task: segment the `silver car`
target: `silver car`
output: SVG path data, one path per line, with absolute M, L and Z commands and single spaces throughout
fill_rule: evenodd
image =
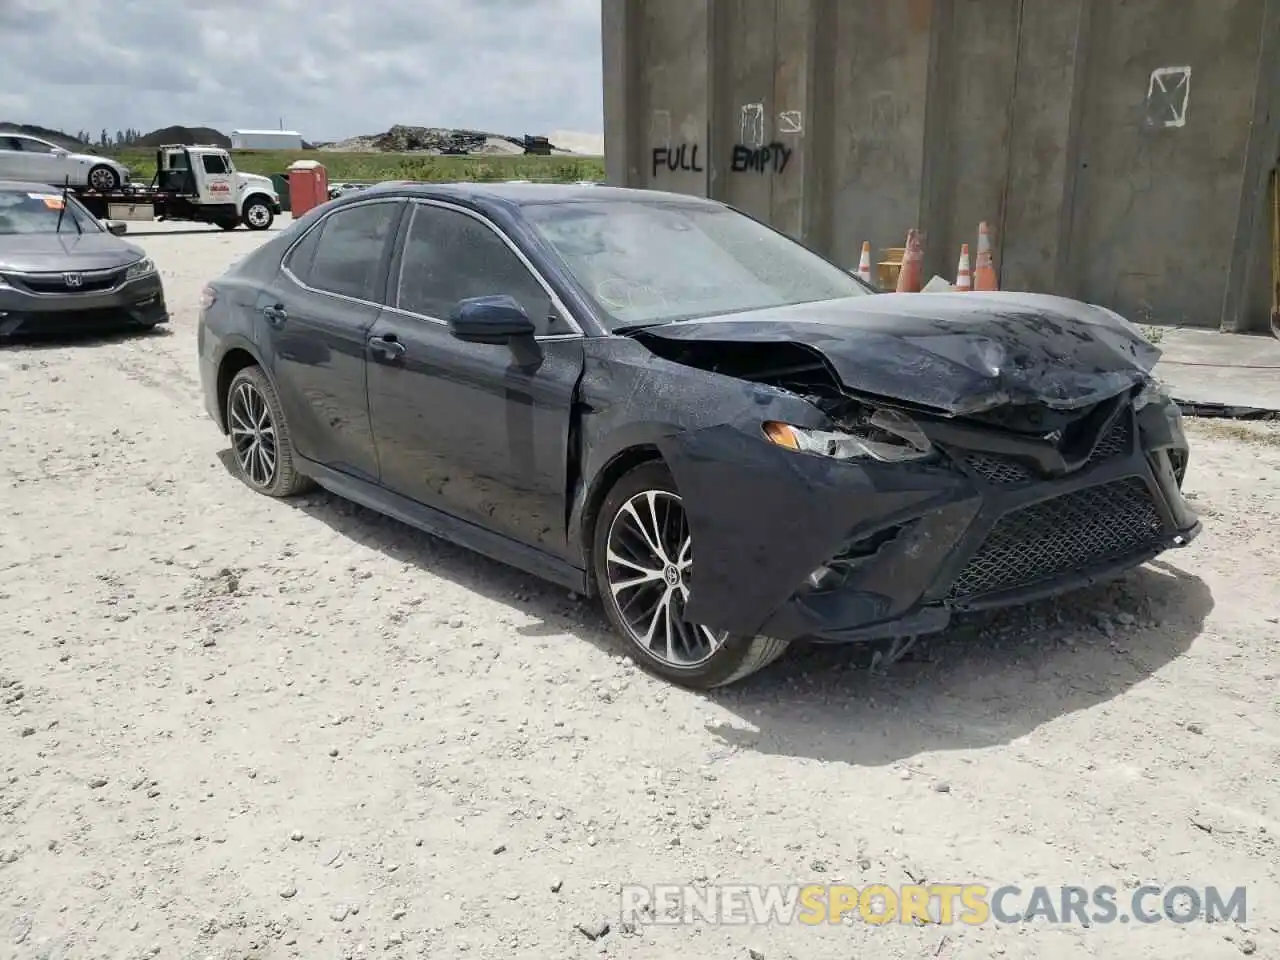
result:
M 0 131 L 0 179 L 42 183 L 61 186 L 67 183 L 76 187 L 87 187 L 104 192 L 118 189 L 129 182 L 129 169 L 112 159 L 90 154 L 76 154 L 49 142 L 27 134 L 9 131 Z

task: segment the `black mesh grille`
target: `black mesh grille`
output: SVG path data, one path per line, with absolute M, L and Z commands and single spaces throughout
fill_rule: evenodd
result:
M 1128 453 L 1130 448 L 1131 428 L 1130 417 L 1126 411 L 1097 445 L 1089 461 L 1090 466 L 1122 454 Z
M 989 483 L 1001 486 L 1010 486 L 1029 482 L 1035 479 L 1035 475 L 1028 467 L 1017 461 L 999 455 L 982 453 L 973 453 L 966 456 L 965 461 L 968 467 Z
M 965 453 L 964 461 L 967 467 L 988 483 L 999 486 L 1012 486 L 1035 481 L 1038 477 L 1032 468 L 1019 461 L 999 455 L 977 452 Z M 1132 428 L 1127 411 L 1099 442 L 1086 465 L 1090 467 L 1130 451 Z
M 999 520 L 986 540 L 954 582 L 947 598 L 958 599 L 1035 584 L 1077 571 L 1083 571 L 1142 553 L 1162 541 L 1164 523 L 1144 482 L 1138 478 L 1129 478 L 1100 486 L 1088 488 L 1013 511 Z

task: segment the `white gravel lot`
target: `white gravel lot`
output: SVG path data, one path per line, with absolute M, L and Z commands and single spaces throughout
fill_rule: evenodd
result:
M 1280 433 L 1198 422 L 1189 485 L 1206 521 L 1202 538 L 1108 588 L 961 626 L 927 644 L 921 658 L 872 675 L 866 650 L 795 651 L 751 681 L 708 698 L 664 686 L 622 660 L 595 605 L 319 492 L 289 503 L 256 496 L 229 473 L 224 442 L 201 408 L 193 332 L 200 286 L 261 240 L 257 234 L 159 228 L 134 236 L 161 265 L 175 322 L 155 335 L 0 346 L 0 958 L 413 958 L 983 958 L 1280 956 L 1280 715 L 1276 698 L 1280 673 Z M 690 883 L 951 882 L 1082 884 L 1249 887 L 1245 924 L 708 926 L 629 927 L 618 920 L 619 883 Z M 576 928 L 607 920 L 612 929 L 594 942 Z

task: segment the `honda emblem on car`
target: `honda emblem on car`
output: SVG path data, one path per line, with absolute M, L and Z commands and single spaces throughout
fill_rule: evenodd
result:
M 63 279 L 66 286 L 73 289 L 82 287 L 83 283 L 83 275 L 80 273 L 68 272 L 63 274 Z

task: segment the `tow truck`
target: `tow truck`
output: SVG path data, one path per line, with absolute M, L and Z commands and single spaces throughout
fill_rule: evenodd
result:
M 71 187 L 81 202 L 99 219 L 126 220 L 170 220 L 209 223 L 230 231 L 243 223 L 249 230 L 267 230 L 281 211 L 281 201 L 270 178 L 236 171 L 230 152 L 217 146 L 165 145 L 157 150 L 155 178 L 147 185 L 129 184 L 110 191 Z

